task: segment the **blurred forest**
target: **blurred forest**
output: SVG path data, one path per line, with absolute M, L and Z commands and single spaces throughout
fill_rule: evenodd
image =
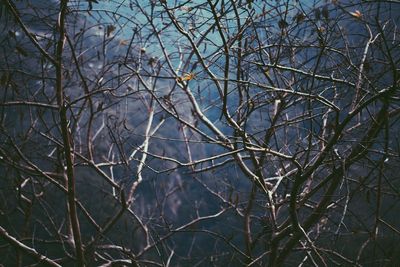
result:
M 400 92 L 400 1 L 306 0 L 203 0 L 189 1 L 173 0 L 59 0 L 1 0 L 0 6 L 0 266 L 362 266 L 400 266 Z

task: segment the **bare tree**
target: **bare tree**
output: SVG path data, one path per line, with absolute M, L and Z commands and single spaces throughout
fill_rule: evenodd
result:
M 398 220 L 399 204 L 399 92 L 399 3 L 395 1 L 241 1 L 67 1 L 18 1 L 6 0 L 0 3 L 1 39 L 0 162 L 0 244 L 1 264 L 66 266 L 200 266 L 219 265 L 246 266 L 390 266 L 398 264 L 400 224 Z

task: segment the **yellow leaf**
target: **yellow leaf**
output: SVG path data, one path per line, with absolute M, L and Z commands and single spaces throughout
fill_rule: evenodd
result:
M 191 72 L 192 73 L 185 74 L 184 76 L 180 77 L 177 78 L 177 80 L 181 82 L 184 81 L 189 81 L 195 78 L 195 74 Z
M 120 40 L 119 44 L 120 46 L 124 45 L 124 46 L 129 44 L 129 40 Z
M 353 11 L 355 12 L 350 12 L 350 14 L 354 17 L 358 19 L 362 18 L 362 13 L 358 10 Z

